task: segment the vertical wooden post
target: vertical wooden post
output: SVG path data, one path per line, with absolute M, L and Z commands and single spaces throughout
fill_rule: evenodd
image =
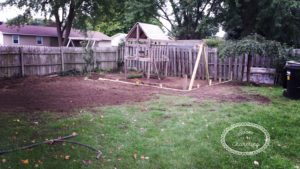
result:
M 19 49 L 20 62 L 21 70 L 21 76 L 24 77 L 25 75 L 25 71 L 24 60 L 23 56 L 24 57 L 23 49 L 21 46 Z
M 180 48 L 177 49 L 178 57 L 177 56 L 178 60 L 178 76 L 182 77 L 183 76 L 182 71 L 182 49 Z
M 208 61 L 208 54 L 206 48 L 205 46 L 203 50 L 204 50 L 204 58 L 205 66 L 206 78 L 209 84 L 210 82 L 209 68 Z
M 203 49 L 204 47 L 202 43 L 200 46 L 199 44 L 199 51 L 196 61 L 193 72 L 190 83 L 189 88 L 189 90 L 192 90 L 194 82 L 196 76 L 197 70 L 199 66 L 200 61 L 203 51 Z
M 236 55 L 234 58 L 234 70 L 233 77 L 234 75 L 234 80 L 238 80 L 238 58 Z
M 124 62 L 124 67 L 125 79 L 127 79 L 127 72 L 128 74 L 127 65 L 127 59 L 125 57 Z
M 214 80 L 217 81 L 218 79 L 218 59 L 217 52 L 218 51 L 214 50 Z
M 150 79 L 151 70 L 151 66 L 153 57 L 153 52 L 154 48 L 149 45 L 148 50 L 149 48 L 149 60 L 146 62 L 147 66 L 147 79 Z
M 140 42 L 139 44 L 140 36 L 140 29 L 139 24 L 137 25 L 136 34 L 137 43 L 136 50 L 136 57 L 139 57 L 141 55 L 139 54 L 140 48 Z M 136 67 L 138 68 L 138 64 Z
M 244 60 L 243 56 L 240 56 L 238 60 L 239 60 L 238 65 L 239 65 L 238 68 L 238 80 L 241 81 L 242 81 L 242 74 L 243 74 L 242 70 L 243 66 L 243 60 L 244 62 L 243 58 Z
M 64 72 L 65 71 L 64 62 L 64 54 L 63 49 L 64 48 L 60 47 L 60 51 L 61 61 L 61 71 Z
M 116 53 L 115 62 L 116 63 L 115 68 L 119 69 L 118 68 L 118 63 L 120 59 L 119 58 L 120 53 L 119 49 L 121 48 L 117 47 L 116 49 Z
M 232 59 L 230 56 L 228 59 L 228 68 L 229 66 L 228 70 L 228 74 L 229 80 L 232 80 L 232 65 L 231 61 L 232 63 Z
M 222 74 L 223 76 L 222 71 L 222 67 L 224 62 L 224 58 L 220 58 L 219 60 L 218 58 L 218 65 L 219 63 L 218 67 L 219 67 L 218 73 L 219 71 L 218 76 L 219 76 L 218 79 L 219 79 L 219 83 L 223 82 L 222 81 L 222 76 L 223 78 Z
M 242 66 L 243 66 L 243 69 L 242 74 L 243 72 L 242 78 L 242 82 L 245 81 L 247 81 L 247 76 L 248 72 L 247 72 L 248 58 L 248 54 L 245 54 L 244 57 L 244 62 Z
M 177 69 L 178 71 L 177 67 L 178 63 L 177 65 L 178 61 L 177 63 L 176 50 L 176 49 L 177 48 L 173 47 L 173 59 L 174 63 L 173 61 L 174 76 L 177 76 Z
M 91 49 L 93 61 L 93 69 L 96 69 L 97 65 L 96 62 L 96 58 L 95 51 L 92 47 Z M 101 55 L 101 50 L 100 53 Z
M 191 76 L 193 72 L 193 59 L 192 56 L 193 58 L 192 53 L 192 49 L 189 49 L 189 75 Z
M 168 75 L 169 60 L 169 47 L 167 46 L 166 48 L 167 52 L 166 50 L 166 54 L 165 58 L 163 58 L 165 61 L 165 77 L 169 76 Z
M 183 90 L 187 90 L 188 88 L 188 76 L 189 75 L 185 74 L 183 76 Z

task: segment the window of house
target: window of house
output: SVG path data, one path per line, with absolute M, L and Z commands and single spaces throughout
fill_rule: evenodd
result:
M 43 37 L 36 37 L 36 44 L 39 45 L 43 45 Z
M 19 44 L 20 40 L 20 39 L 19 35 L 13 35 L 12 38 L 13 44 Z

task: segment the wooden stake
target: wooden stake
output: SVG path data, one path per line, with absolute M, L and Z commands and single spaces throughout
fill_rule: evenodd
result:
M 65 71 L 64 62 L 64 54 L 63 49 L 61 46 L 60 48 L 61 62 L 61 71 L 64 72 Z
M 206 78 L 209 84 L 210 82 L 209 68 L 208 65 L 208 58 L 206 48 L 204 47 L 203 51 L 204 49 L 204 58 L 205 64 Z
M 203 50 L 203 44 L 199 45 L 200 49 L 199 47 L 199 53 L 198 53 L 195 65 L 191 79 L 189 87 L 189 90 L 192 90 L 194 82 L 196 75 L 199 65 Z
M 188 75 L 186 74 L 182 77 L 184 77 L 183 86 L 183 90 L 187 90 L 188 86 Z
M 126 69 L 128 69 L 127 64 L 127 59 L 125 57 L 124 62 L 124 69 L 125 75 L 125 79 L 127 79 L 128 70 Z
M 22 77 L 26 76 L 25 75 L 25 71 L 24 60 L 23 56 L 24 57 L 23 49 L 21 46 L 19 49 L 20 54 L 20 58 L 21 72 Z

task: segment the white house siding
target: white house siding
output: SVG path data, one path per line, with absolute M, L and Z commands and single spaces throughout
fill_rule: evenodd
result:
M 127 34 L 124 34 L 120 33 L 115 35 L 112 37 L 112 44 L 111 42 L 112 46 L 119 46 L 120 43 L 125 42 L 125 37 L 126 39 Z
M 1 31 L 0 33 L 0 45 L 3 45 L 4 43 L 3 35 Z

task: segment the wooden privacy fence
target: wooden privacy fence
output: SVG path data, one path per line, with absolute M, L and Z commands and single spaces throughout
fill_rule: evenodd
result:
M 87 54 L 84 48 L 68 48 L 46 47 L 36 47 L 22 46 L 24 47 L 15 46 L 11 47 L 7 46 L 0 46 L 0 77 L 24 76 L 25 75 L 46 75 L 63 71 L 73 70 L 74 69 L 78 70 L 82 70 L 86 63 L 84 58 Z M 94 67 L 103 70 L 108 70 L 117 68 L 118 49 L 115 47 L 107 47 L 105 48 L 96 48 L 92 49 L 93 56 L 94 60 L 93 61 Z
M 0 77 L 8 77 L 26 75 L 46 75 L 74 69 L 82 70 L 85 65 L 84 56 L 86 56 L 86 51 L 82 48 L 68 48 L 46 47 L 11 46 L 13 47 L 4 46 L 0 46 Z M 146 55 L 153 55 L 158 61 L 162 56 L 166 56 L 170 59 L 167 65 L 164 61 L 158 62 L 158 68 L 163 74 L 165 70 L 167 71 L 168 76 L 176 76 L 181 77 L 185 75 L 191 76 L 195 63 L 198 51 L 197 49 L 189 47 L 171 46 L 152 46 L 150 49 L 144 48 Z M 208 61 L 210 78 L 214 80 L 229 80 L 232 74 L 233 80 L 242 80 L 245 76 L 247 61 L 247 56 L 243 56 L 221 59 L 217 55 L 217 49 L 213 48 L 208 48 Z M 122 62 L 124 60 L 125 52 L 125 47 L 107 47 L 105 48 L 97 48 L 93 49 L 94 62 L 94 67 L 103 70 L 109 70 L 117 68 L 118 62 Z M 252 67 L 272 68 L 272 60 L 268 57 L 254 56 L 252 63 Z M 132 61 L 129 66 L 141 71 L 146 71 L 147 67 L 145 63 L 137 61 Z M 202 56 L 196 78 L 199 79 L 205 79 L 204 61 Z M 134 48 L 128 49 L 130 54 L 134 55 L 138 50 Z M 300 54 L 300 50 L 297 49 L 293 52 Z M 152 65 L 151 71 L 154 70 Z
M 145 53 L 149 55 L 154 55 L 157 60 L 157 64 L 158 68 L 161 72 L 167 71 L 167 76 L 177 76 L 182 77 L 185 75 L 191 76 L 194 68 L 198 51 L 199 50 L 191 47 L 169 46 L 151 46 L 151 49 L 136 49 L 132 47 L 128 49 L 129 55 L 134 56 L 138 50 L 146 50 Z M 222 59 L 218 57 L 217 48 L 208 48 L 207 52 L 208 58 L 208 63 L 209 69 L 210 79 L 217 81 L 218 80 L 229 80 L 231 79 L 241 81 L 246 78 L 246 67 L 248 59 L 248 55 Z M 272 68 L 272 60 L 268 57 L 262 56 L 254 56 L 252 62 L 252 67 Z M 134 61 L 129 62 L 129 67 L 130 67 L 139 71 L 146 71 L 147 67 L 144 62 Z M 205 71 L 204 58 L 201 58 L 199 69 L 198 67 L 196 78 L 199 79 L 205 79 L 206 77 Z M 119 60 L 123 60 L 125 53 L 124 47 L 119 49 Z M 168 63 L 160 61 L 161 56 L 166 56 L 170 59 Z M 154 70 L 152 66 L 151 70 L 154 74 Z M 167 66 L 167 69 L 164 68 Z

